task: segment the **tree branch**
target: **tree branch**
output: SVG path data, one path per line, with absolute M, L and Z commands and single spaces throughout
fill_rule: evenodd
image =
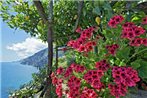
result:
M 143 11 L 147 14 L 147 1 L 146 1 L 144 2 L 143 2 L 137 5 L 137 8 Z
M 49 9 L 48 24 L 48 31 L 47 36 L 48 40 L 47 38 L 48 46 L 48 62 L 47 75 L 48 75 L 47 80 L 47 89 L 45 94 L 45 98 L 52 98 L 52 81 L 51 77 L 52 71 L 53 57 L 53 28 L 52 30 L 53 26 L 53 0 L 49 0 Z
M 35 5 L 37 9 L 39 14 L 45 23 L 47 23 L 48 22 L 47 15 L 45 12 L 42 4 L 41 1 L 33 0 L 34 4 Z
M 83 5 L 84 5 L 84 1 L 82 0 L 83 1 L 79 1 L 78 10 L 78 14 L 76 22 L 74 27 L 73 31 L 74 33 L 77 28 L 79 23 L 79 22 L 82 11 Z
M 41 95 L 41 98 L 45 93 L 45 98 L 52 98 L 52 81 L 51 76 L 52 70 L 53 54 L 53 32 L 52 28 L 53 24 L 52 25 L 53 19 L 53 0 L 49 0 L 49 14 L 48 18 L 44 10 L 42 3 L 39 1 L 35 1 L 35 0 L 33 1 L 37 9 L 39 14 L 45 23 L 47 24 L 48 28 L 47 38 L 48 38 L 47 40 L 48 44 L 48 61 L 47 76 L 48 76 L 46 82 L 46 84 Z
M 57 71 L 58 65 L 58 47 L 57 45 L 55 49 L 56 51 L 56 64 L 55 62 L 56 69 Z

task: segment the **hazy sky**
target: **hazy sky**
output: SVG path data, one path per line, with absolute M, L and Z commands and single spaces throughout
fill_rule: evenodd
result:
M 36 38 L 32 37 L 31 37 L 26 33 L 22 30 L 18 30 L 14 31 L 16 30 L 10 28 L 7 24 L 3 22 L 1 18 L 0 19 L 0 45 L 1 43 L 0 47 L 1 51 L 0 49 L 0 62 L 5 61 L 5 62 L 8 61 L 14 61 L 24 58 L 28 56 L 30 56 L 39 51 L 47 47 L 47 45 L 40 40 Z

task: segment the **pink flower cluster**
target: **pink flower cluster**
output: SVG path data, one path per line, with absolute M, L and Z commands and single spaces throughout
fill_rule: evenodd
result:
M 84 72 L 85 68 L 86 70 L 85 66 L 73 63 L 72 62 L 71 66 L 73 70 L 74 71 L 78 73 L 80 73 Z
M 137 46 L 137 47 L 141 45 L 147 46 L 147 38 L 136 38 L 132 40 L 131 40 L 129 44 L 132 46 Z
M 121 84 L 118 85 L 114 84 L 109 84 L 108 87 L 110 90 L 111 95 L 117 97 L 115 98 L 120 98 L 120 96 L 125 96 L 127 92 L 127 89 L 125 85 Z
M 84 44 L 85 45 L 80 45 L 78 49 L 79 52 L 87 52 L 92 51 L 94 46 L 96 46 L 96 42 L 92 41 L 90 41 Z
M 55 74 L 55 73 L 52 72 L 51 76 L 52 80 L 52 84 L 55 85 L 58 83 L 58 79 Z
M 112 75 L 114 79 L 114 82 L 117 84 L 123 84 L 130 87 L 135 86 L 136 86 L 136 81 L 137 83 L 140 79 L 138 76 L 138 75 L 137 71 L 133 69 L 130 67 L 114 67 L 112 70 Z
M 60 84 L 56 86 L 56 95 L 57 93 L 58 98 L 62 98 L 62 84 Z
M 56 70 L 56 74 L 59 75 L 63 73 L 64 71 L 65 70 L 61 67 L 60 67 Z
M 82 32 L 81 29 L 76 31 L 81 32 L 80 34 L 81 34 L 79 38 L 75 40 L 70 40 L 67 45 L 68 46 L 69 46 L 79 51 L 80 52 L 88 52 L 92 50 L 94 48 L 92 47 L 96 45 L 96 43 L 97 42 L 93 41 L 90 40 L 92 36 L 95 29 L 95 27 L 90 27 L 84 30 Z
M 107 49 L 109 54 L 115 55 L 116 54 L 116 50 L 120 47 L 119 46 L 118 44 L 113 44 L 111 45 L 107 45 L 106 48 Z
M 52 84 L 56 87 L 56 93 L 58 97 L 58 98 L 62 98 L 62 86 L 63 80 L 59 78 L 56 77 L 54 73 L 52 73 L 51 76 L 52 80 Z
M 80 94 L 80 98 L 97 98 L 98 96 L 94 90 L 92 89 L 90 89 L 86 87 L 83 89 L 81 96 Z
M 87 83 L 91 84 L 92 88 L 93 86 L 94 88 L 99 90 L 104 87 L 104 85 L 100 80 L 101 78 L 104 74 L 105 73 L 101 70 L 90 70 L 84 75 L 84 79 L 85 79 Z
M 76 78 L 78 77 L 73 76 L 72 75 L 69 79 L 67 84 L 69 88 L 69 90 L 68 94 L 69 94 L 68 98 L 78 98 L 78 97 L 80 94 L 80 87 L 81 83 L 80 79 Z
M 127 87 L 137 86 L 136 85 L 136 83 L 141 80 L 140 79 L 138 76 L 138 75 L 137 71 L 133 69 L 130 67 L 113 67 L 112 72 L 112 77 L 114 78 L 114 82 L 117 84 L 113 85 L 111 84 L 107 87 L 109 87 L 111 95 L 115 96 L 116 98 L 120 98 L 120 96 L 125 96 L 125 95 L 127 91 Z
M 82 28 L 80 27 L 79 26 L 76 30 L 77 33 L 81 33 L 82 32 Z
M 138 26 L 131 22 L 125 22 L 122 26 L 122 32 L 121 37 L 124 38 L 129 39 L 130 41 L 130 45 L 133 46 L 140 46 L 141 44 L 145 46 L 147 46 L 147 39 L 145 38 L 135 38 L 138 37 L 146 32 L 145 31 L 141 26 Z M 118 15 L 117 15 L 113 17 L 112 17 L 108 23 L 109 26 L 113 28 L 116 28 L 117 24 L 121 23 L 124 19 L 122 16 Z M 108 49 L 109 53 L 113 55 L 115 54 L 114 49 L 110 50 L 112 49 Z M 141 20 L 143 21 L 142 24 L 147 24 L 147 17 L 146 17 Z
M 70 76 L 73 72 L 73 70 L 71 66 L 70 66 L 65 70 L 64 77 L 66 78 Z
M 142 19 L 142 24 L 147 24 L 147 16 Z
M 145 33 L 145 31 L 142 27 L 138 26 L 137 27 L 134 23 L 130 22 L 126 22 L 125 24 L 123 24 L 122 28 L 123 26 L 122 34 L 122 38 L 126 38 L 130 40 L 134 39 L 135 37 L 140 36 L 140 35 Z
M 102 60 L 98 62 L 96 62 L 96 66 L 95 66 L 98 70 L 102 70 L 104 72 L 108 70 L 109 67 L 110 69 L 110 65 L 108 64 L 106 60 Z
M 117 16 L 112 17 L 108 23 L 108 25 L 112 28 L 117 28 L 115 27 L 125 19 L 120 15 L 115 15 Z
M 84 72 L 85 68 L 86 70 L 85 66 L 73 63 L 66 69 L 66 70 L 64 74 L 64 77 L 69 77 L 73 72 L 74 71 L 80 73 Z

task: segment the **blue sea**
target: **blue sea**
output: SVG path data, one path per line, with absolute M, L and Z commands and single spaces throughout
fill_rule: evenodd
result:
M 0 66 L 1 68 L 1 98 L 8 98 L 9 91 L 17 89 L 19 89 L 20 86 L 24 84 L 30 82 L 28 81 L 32 80 L 32 73 L 34 73 L 38 72 L 38 69 L 34 67 L 26 65 L 23 65 L 19 63 L 13 62 L 14 63 L 7 62 L 3 62 L 3 64 L 2 62 Z

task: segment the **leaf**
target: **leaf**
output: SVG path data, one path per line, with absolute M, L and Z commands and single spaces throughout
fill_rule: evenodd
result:
M 107 14 L 106 16 L 108 20 L 113 16 L 113 14 L 111 10 L 109 10 L 108 9 Z
M 86 10 L 83 10 L 83 15 L 86 16 Z
M 140 59 L 139 61 L 140 65 L 141 65 L 139 69 L 138 68 L 139 75 L 142 79 L 147 78 L 147 61 L 142 60 Z
M 130 48 L 128 47 L 124 47 L 120 50 L 118 50 L 116 55 L 119 59 L 123 59 L 127 60 L 129 57 L 130 52 Z
M 132 22 L 137 21 L 141 20 L 140 19 L 140 18 L 136 16 L 132 18 Z
M 118 58 L 116 61 L 115 59 L 115 64 L 118 65 L 120 64 L 120 60 Z
M 94 13 L 98 15 L 102 15 L 101 14 L 99 7 L 95 7 L 93 10 L 93 14 Z
M 147 31 L 147 25 L 144 25 L 144 27 Z
M 127 13 L 126 20 L 126 21 L 130 21 L 132 16 L 132 13 Z
M 138 69 L 141 65 L 136 61 L 135 61 L 131 63 L 131 67 L 135 68 L 133 69 Z
M 110 7 L 110 3 L 106 2 L 105 2 L 103 6 L 104 9 L 107 10 L 112 10 L 111 5 Z

